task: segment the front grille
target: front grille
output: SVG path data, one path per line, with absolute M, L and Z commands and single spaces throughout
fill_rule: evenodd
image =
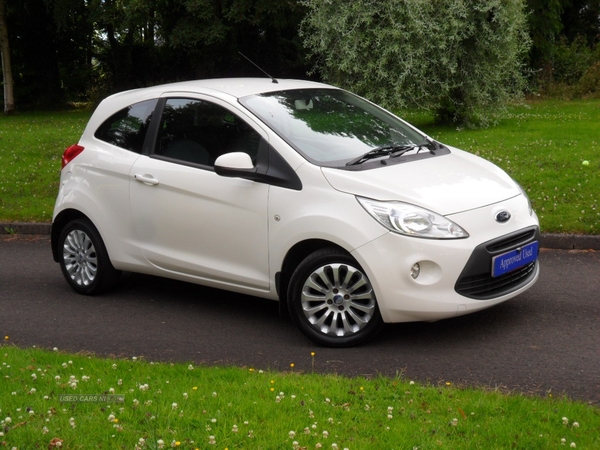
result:
M 539 239 L 539 230 L 536 226 L 485 243 L 476 247 L 461 274 L 455 286 L 456 292 L 471 299 L 486 300 L 507 294 L 516 290 L 527 284 L 535 277 L 537 262 L 532 262 L 518 269 L 498 277 L 492 277 L 492 263 L 493 257 L 529 243 Z
M 532 241 L 535 234 L 535 230 L 527 230 L 505 238 L 501 238 L 497 240 L 492 241 L 485 246 L 488 252 L 495 254 L 499 252 L 504 252 L 512 249 L 526 244 Z

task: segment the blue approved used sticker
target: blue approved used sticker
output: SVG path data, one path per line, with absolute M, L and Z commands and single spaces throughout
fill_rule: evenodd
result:
M 512 251 L 497 256 L 493 258 L 492 272 L 492 276 L 496 277 L 500 276 L 524 266 L 536 260 L 538 255 L 538 242 L 536 241 Z

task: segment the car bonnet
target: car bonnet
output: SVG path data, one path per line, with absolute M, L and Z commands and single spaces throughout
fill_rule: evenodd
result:
M 334 189 L 351 194 L 384 201 L 401 201 L 420 206 L 443 215 L 448 215 L 478 208 L 503 201 L 521 194 L 517 185 L 502 169 L 483 159 L 457 149 L 452 148 L 452 153 L 438 157 L 392 165 L 383 165 L 379 168 L 367 170 L 353 171 L 323 167 L 321 172 Z

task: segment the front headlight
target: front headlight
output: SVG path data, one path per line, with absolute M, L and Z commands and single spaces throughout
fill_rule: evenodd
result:
M 360 197 L 356 198 L 369 214 L 390 231 L 409 236 L 433 239 L 452 239 L 465 238 L 469 236 L 465 230 L 455 223 L 440 215 L 426 209 L 422 208 L 406 203 L 394 201 L 378 201 Z

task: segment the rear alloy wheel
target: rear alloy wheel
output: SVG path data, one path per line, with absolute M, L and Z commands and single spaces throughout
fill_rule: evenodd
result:
M 361 344 L 373 337 L 384 326 L 378 307 L 375 294 L 367 276 L 354 259 L 347 254 L 335 249 L 322 249 L 308 256 L 297 268 L 292 275 L 288 291 L 288 307 L 294 321 L 305 335 L 320 344 L 332 347 L 345 347 Z
M 120 273 L 113 267 L 103 242 L 96 228 L 86 219 L 78 219 L 69 223 L 62 231 L 58 242 L 60 253 L 60 264 L 64 277 L 72 288 L 81 294 L 92 295 L 100 293 L 114 286 L 119 279 Z

